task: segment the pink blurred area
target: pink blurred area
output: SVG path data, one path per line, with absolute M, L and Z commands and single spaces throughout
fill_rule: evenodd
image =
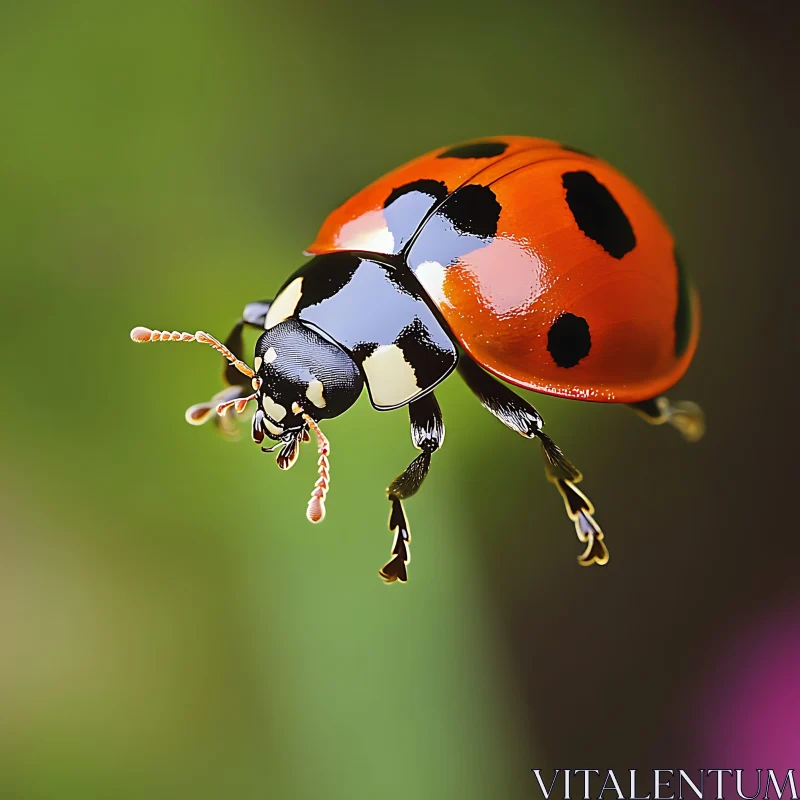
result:
M 690 691 L 687 703 L 696 719 L 693 737 L 695 762 L 709 767 L 722 767 L 746 770 L 743 776 L 743 792 L 751 796 L 757 788 L 757 768 L 763 769 L 761 797 L 764 792 L 768 769 L 773 769 L 780 785 L 789 769 L 795 769 L 795 783 L 800 784 L 800 663 L 800 603 L 794 602 L 748 620 L 733 630 L 711 657 L 708 669 Z M 733 787 L 733 778 L 725 778 L 725 785 Z M 692 718 L 689 713 L 684 713 L 684 720 Z

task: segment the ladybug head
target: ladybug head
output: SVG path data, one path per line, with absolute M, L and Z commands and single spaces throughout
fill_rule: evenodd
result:
M 329 483 L 329 443 L 317 424 L 318 420 L 341 415 L 358 399 L 364 384 L 360 369 L 347 353 L 316 330 L 295 319 L 288 319 L 263 332 L 256 345 L 253 369 L 244 363 L 225 345 L 203 330 L 195 333 L 161 331 L 139 326 L 130 331 L 132 340 L 138 342 L 197 342 L 209 345 L 219 352 L 240 372 L 252 379 L 254 394 L 227 399 L 223 402 L 193 406 L 187 412 L 187 421 L 200 425 L 214 409 L 222 417 L 233 407 L 241 414 L 251 401 L 257 402 L 252 431 L 254 441 L 259 444 L 267 437 L 278 442 L 273 448 L 263 448 L 267 453 L 280 447 L 276 463 L 284 470 L 296 462 L 300 443 L 309 440 L 309 429 L 314 431 L 318 440 L 319 474 L 307 510 L 308 520 L 320 522 L 326 513 L 324 503 Z
M 309 426 L 308 419 L 316 421 L 340 415 L 354 404 L 363 389 L 363 378 L 358 366 L 344 350 L 324 337 L 314 329 L 296 319 L 288 319 L 263 332 L 256 345 L 254 361 L 257 409 L 253 419 L 253 437 L 259 444 L 265 436 L 277 441 L 301 440 Z

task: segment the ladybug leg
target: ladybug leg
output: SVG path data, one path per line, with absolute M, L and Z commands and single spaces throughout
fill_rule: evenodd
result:
M 243 360 L 244 349 L 243 334 L 244 325 L 258 329 L 263 332 L 267 313 L 270 306 L 270 301 L 257 301 L 248 304 L 243 310 L 242 317 L 236 324 L 224 342 L 225 346 L 236 355 L 236 357 Z M 227 386 L 237 386 L 250 387 L 250 379 L 237 370 L 232 364 L 225 360 L 223 368 L 223 379 Z
M 224 342 L 225 347 L 229 349 L 238 359 L 243 360 L 244 346 L 242 331 L 245 324 L 243 319 L 236 323 Z M 249 387 L 250 383 L 250 379 L 238 370 L 226 359 L 224 360 L 222 376 L 224 383 L 230 387 L 236 386 Z
M 574 524 L 578 538 L 585 546 L 584 552 L 578 557 L 579 564 L 586 566 L 596 563 L 600 565 L 606 564 L 610 556 L 603 540 L 604 534 L 594 518 L 594 507 L 590 500 L 576 486 L 582 479 L 582 474 L 567 458 L 551 438 L 542 431 L 543 421 L 536 409 L 505 385 L 487 373 L 471 359 L 462 352 L 458 367 L 459 373 L 484 407 L 510 429 L 527 438 L 540 440 L 545 461 L 545 471 L 547 479 L 556 486 L 564 502 L 567 513 Z
M 247 304 L 242 314 L 242 318 L 246 325 L 263 330 L 264 330 L 266 318 L 268 312 L 272 301 L 268 300 L 256 301 Z
M 445 434 L 443 419 L 439 405 L 432 392 L 408 405 L 411 428 L 411 435 L 414 446 L 421 451 L 401 475 L 394 479 L 387 489 L 387 495 L 391 505 L 389 528 L 394 536 L 391 552 L 393 557 L 379 571 L 380 577 L 388 583 L 407 581 L 407 565 L 410 560 L 410 530 L 403 506 L 401 501 L 414 495 L 419 489 L 428 473 L 432 454 L 442 446 Z
M 628 404 L 630 408 L 649 423 L 655 425 L 670 424 L 678 430 L 688 442 L 698 441 L 705 433 L 705 421 L 703 411 L 697 404 L 690 401 L 680 401 L 673 404 L 664 395 L 640 403 Z
M 222 377 L 226 388 L 214 395 L 209 401 L 193 405 L 185 411 L 185 418 L 191 425 L 201 425 L 213 418 L 217 431 L 227 438 L 236 439 L 240 432 L 236 419 L 237 415 L 231 406 L 222 416 L 215 413 L 218 405 L 234 401 L 251 393 L 251 379 L 242 373 L 226 359 L 224 359 Z M 270 303 L 266 301 L 256 301 L 245 306 L 242 317 L 233 328 L 224 342 L 225 347 L 234 354 L 237 359 L 244 360 L 244 352 L 243 329 L 245 325 L 263 330 L 266 316 Z

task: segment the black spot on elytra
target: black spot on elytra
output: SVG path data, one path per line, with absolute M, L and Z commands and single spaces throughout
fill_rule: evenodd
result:
M 384 202 L 384 218 L 394 239 L 394 253 L 398 253 L 417 230 L 427 214 L 434 206 L 446 198 L 448 194 L 447 186 L 442 182 L 431 179 L 421 179 L 393 189 Z
M 439 154 L 437 158 L 481 159 L 495 157 L 503 154 L 508 147 L 507 143 L 499 141 L 478 141 L 457 145 Z
M 629 220 L 622 209 L 606 187 L 587 171 L 564 172 L 562 182 L 566 192 L 566 201 L 580 230 L 587 236 L 596 242 L 614 258 L 619 259 L 636 247 L 636 239 Z
M 691 338 L 692 327 L 691 290 L 691 281 L 687 271 L 676 250 L 674 256 L 677 274 L 677 304 L 674 322 L 675 336 L 675 355 L 680 358 L 686 350 Z
M 487 186 L 471 184 L 454 191 L 426 221 L 407 256 L 407 263 L 414 271 L 423 261 L 435 261 L 445 266 L 452 264 L 465 255 L 490 245 L 497 231 L 501 207 L 493 191 Z
M 589 354 L 591 347 L 591 339 L 589 325 L 585 319 L 569 313 L 563 313 L 551 325 L 547 338 L 547 349 L 557 366 L 565 368 L 573 367 Z
M 561 143 L 560 147 L 564 150 L 571 152 L 591 158 L 595 158 L 592 154 L 582 149 L 565 144 Z
M 458 234 L 475 236 L 486 240 L 496 235 L 501 208 L 495 194 L 490 187 L 477 184 L 470 184 L 454 192 L 442 206 L 441 212 L 453 226 Z
M 442 200 L 447 196 L 448 192 L 446 185 L 442 182 L 431 179 L 420 179 L 393 189 L 383 204 L 385 209 L 403 196 L 410 194 L 422 194 L 429 198 L 438 200 Z

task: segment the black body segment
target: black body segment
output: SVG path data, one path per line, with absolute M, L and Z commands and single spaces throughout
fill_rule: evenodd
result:
M 373 406 L 380 410 L 388 410 L 405 405 L 429 392 L 455 368 L 458 356 L 453 339 L 439 321 L 417 280 L 406 267 L 385 262 L 373 255 L 345 252 L 316 257 L 295 273 L 279 293 L 266 320 L 267 329 L 290 316 L 315 329 L 345 349 L 362 369 Z

